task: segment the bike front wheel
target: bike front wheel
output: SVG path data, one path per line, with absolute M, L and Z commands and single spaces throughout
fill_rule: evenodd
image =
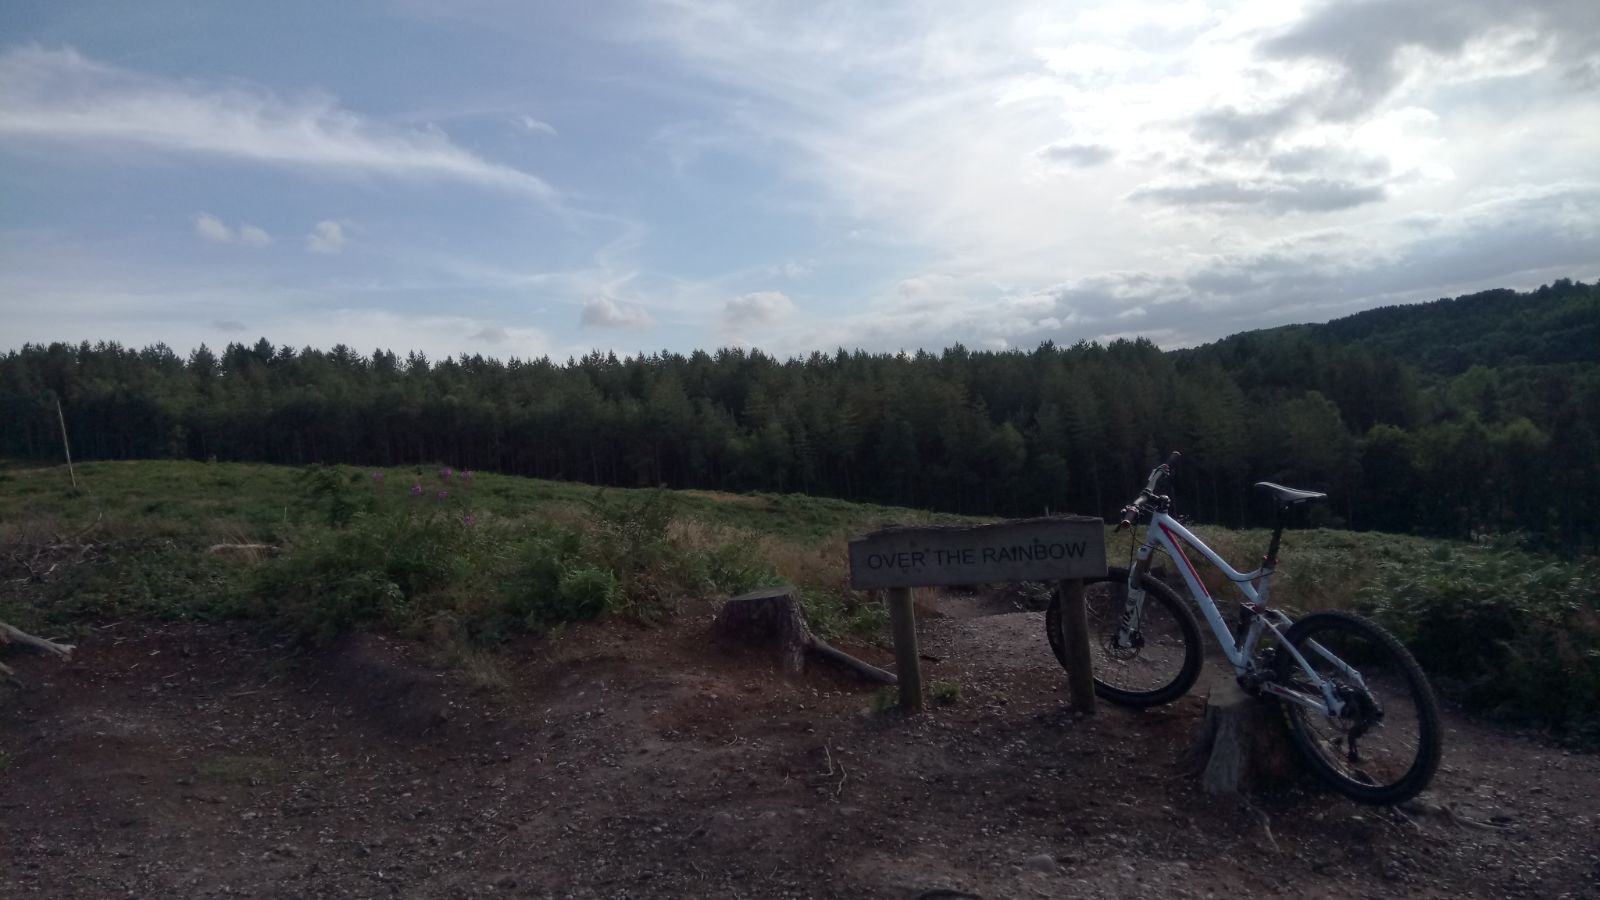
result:
M 1442 735 L 1435 695 L 1418 665 L 1403 645 L 1383 628 L 1364 618 L 1344 612 L 1321 612 L 1298 621 L 1286 632 L 1285 639 L 1331 688 L 1344 707 L 1340 715 L 1330 716 L 1289 700 L 1281 700 L 1296 747 L 1315 772 L 1333 788 L 1357 800 L 1377 804 L 1394 804 L 1408 800 L 1427 787 L 1438 767 L 1442 749 Z M 1311 677 L 1286 650 L 1280 650 L 1274 661 L 1278 683 L 1302 694 L 1323 696 Z
M 1143 579 L 1146 598 L 1133 632 L 1133 647 L 1117 648 L 1116 640 L 1127 598 L 1128 570 L 1112 567 L 1105 579 L 1086 583 L 1084 592 L 1096 695 L 1110 702 L 1133 707 L 1148 707 L 1170 702 L 1187 692 L 1198 678 L 1203 658 L 1199 627 L 1192 613 L 1171 588 L 1149 576 Z M 1053 593 L 1046 617 L 1047 638 L 1059 664 L 1070 671 L 1059 588 Z

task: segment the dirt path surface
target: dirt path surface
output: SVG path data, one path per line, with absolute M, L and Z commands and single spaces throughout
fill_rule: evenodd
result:
M 760 897 L 1005 898 L 1048 897 L 1600 897 L 1600 760 L 1498 733 L 1449 714 L 1445 764 L 1424 812 L 1405 816 L 1356 806 L 1309 785 L 1246 805 L 1202 796 L 1177 762 L 1204 704 L 1199 696 L 1141 714 L 1106 707 L 1094 718 L 1073 717 L 1038 614 L 964 598 L 922 623 L 929 681 L 959 685 L 959 699 L 913 721 L 872 711 L 873 694 L 826 670 L 786 680 L 765 658 L 707 647 L 707 609 L 650 632 L 617 623 L 572 631 L 556 643 L 530 643 L 510 654 L 505 688 L 485 691 L 426 665 L 414 644 L 368 635 L 295 659 L 239 629 L 126 625 L 99 630 L 71 664 L 8 655 L 28 689 L 0 689 L 0 897 Z

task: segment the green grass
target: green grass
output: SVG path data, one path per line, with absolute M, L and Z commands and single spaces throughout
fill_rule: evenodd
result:
M 882 526 L 974 520 L 804 496 L 617 490 L 488 474 L 443 480 L 435 467 L 369 469 L 155 461 L 80 464 L 75 490 L 64 467 L 35 467 L 0 461 L 0 619 L 61 634 L 104 617 L 245 618 L 315 641 L 354 627 L 376 627 L 422 636 L 469 654 L 513 636 L 588 618 L 619 615 L 647 623 L 672 615 L 681 603 L 787 582 L 798 587 L 811 625 L 824 635 L 882 634 L 883 608 L 849 589 L 845 546 L 849 536 Z M 1286 533 L 1272 602 L 1298 615 L 1327 608 L 1354 608 L 1372 615 L 1405 640 L 1447 695 L 1494 715 L 1600 739 L 1600 568 L 1593 559 L 1572 560 L 1395 535 L 1307 528 Z M 1268 533 L 1197 526 L 1197 533 L 1240 569 L 1252 569 L 1267 545 Z M 1109 564 L 1128 563 L 1130 536 L 1106 531 Z M 1235 596 L 1230 584 L 1195 557 L 1218 600 Z M 215 544 L 266 544 L 271 552 L 208 553 Z
M 86 525 L 101 515 L 122 529 L 174 537 L 209 537 L 236 527 L 243 536 L 270 541 L 303 522 L 307 508 L 300 484 L 304 470 L 285 466 L 177 461 L 92 462 L 76 466 L 80 490 L 71 489 L 66 466 L 29 467 L 14 463 L 0 464 L 0 523 L 43 516 L 70 528 Z M 680 490 L 673 495 L 679 516 L 795 540 L 820 540 L 888 523 L 952 522 L 960 518 L 915 510 L 865 505 L 795 494 L 728 494 Z M 517 519 L 537 509 L 582 511 L 597 494 L 636 499 L 652 492 L 644 489 L 597 489 L 588 485 L 475 473 L 471 499 L 476 512 Z M 441 485 L 436 467 L 383 468 L 386 484 L 420 484 L 431 490 Z M 331 467 L 345 477 L 364 476 L 376 469 Z
M 607 614 L 626 614 L 645 622 L 669 614 L 682 600 L 789 582 L 799 587 L 813 625 L 824 634 L 872 631 L 881 615 L 844 586 L 843 545 L 849 535 L 885 524 L 954 521 L 953 517 L 802 496 L 606 489 L 488 474 L 442 479 L 437 468 L 292 467 L 176 461 L 82 463 L 74 490 L 66 468 L 0 464 L 0 615 L 20 625 L 74 626 L 91 617 L 255 617 L 285 624 L 312 640 L 364 623 L 491 644 L 514 633 Z M 206 553 L 217 544 L 267 544 L 276 552 L 268 556 Z M 63 557 L 42 547 L 91 544 L 86 554 Z M 56 566 L 44 583 L 27 584 L 28 564 L 41 571 Z

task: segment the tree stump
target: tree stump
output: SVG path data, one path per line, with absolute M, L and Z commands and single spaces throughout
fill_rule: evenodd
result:
M 794 587 L 778 587 L 751 592 L 729 599 L 718 613 L 712 625 L 712 635 L 725 642 L 744 645 L 776 645 L 783 671 L 798 674 L 804 671 L 807 653 L 812 653 L 844 666 L 865 679 L 879 684 L 896 684 L 896 676 L 835 648 L 813 635 L 804 621 Z
M 1246 694 L 1238 685 L 1232 674 L 1218 674 L 1210 686 L 1203 720 L 1186 757 L 1199 776 L 1202 788 L 1209 794 L 1235 795 L 1281 786 L 1293 778 L 1296 771 L 1294 750 L 1280 711 L 1276 706 Z

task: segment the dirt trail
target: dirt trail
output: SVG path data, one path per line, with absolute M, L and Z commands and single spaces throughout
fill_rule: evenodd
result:
M 1502 734 L 1450 714 L 1446 763 L 1431 797 L 1457 814 L 1402 817 L 1353 805 L 1310 785 L 1247 807 L 1202 797 L 1175 764 L 1203 703 L 1197 696 L 1142 714 L 1111 708 L 1092 718 L 1073 718 L 1038 614 L 965 598 L 923 623 L 928 680 L 960 685 L 960 698 L 913 722 L 871 712 L 873 695 L 825 672 L 784 680 L 764 658 L 716 653 L 705 646 L 706 609 L 656 631 L 609 623 L 514 648 L 505 690 L 479 691 L 426 665 L 413 644 L 367 635 L 298 659 L 239 630 L 191 626 L 118 626 L 85 640 L 74 664 L 8 656 L 31 688 L 0 694 L 0 897 L 948 897 L 1471 896 L 1600 896 L 1600 760 Z

